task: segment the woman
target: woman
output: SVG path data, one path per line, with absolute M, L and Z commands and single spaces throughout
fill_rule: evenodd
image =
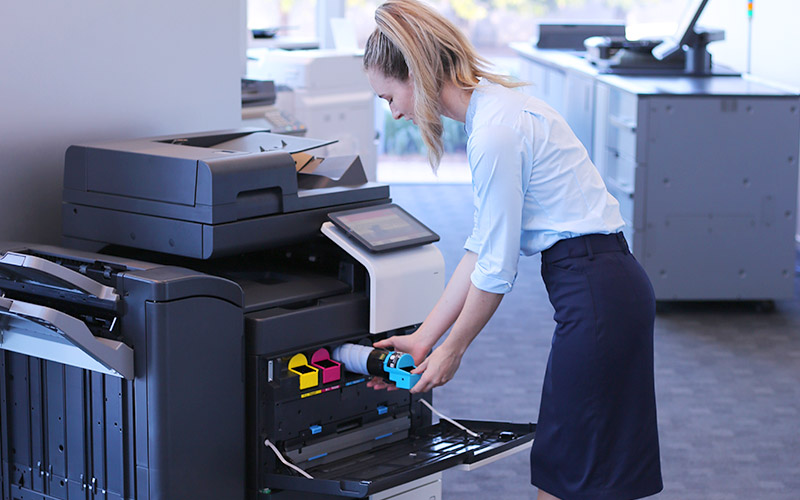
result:
M 412 353 L 422 377 L 411 392 L 425 392 L 452 379 L 464 353 L 514 284 L 519 255 L 542 254 L 542 274 L 557 322 L 544 381 L 537 432 L 531 452 L 531 482 L 539 488 L 539 499 L 610 499 L 641 498 L 662 490 L 654 392 L 653 355 L 654 292 L 646 275 L 629 251 L 620 229 L 624 226 L 617 201 L 610 195 L 585 150 L 563 119 L 545 103 L 516 91 L 510 79 L 491 73 L 463 34 L 435 10 L 415 0 L 389 0 L 376 10 L 377 27 L 366 43 L 364 65 L 371 86 L 380 97 L 388 101 L 394 119 L 409 118 L 420 128 L 434 170 L 442 154 L 442 115 L 463 122 L 468 136 L 467 150 L 475 198 L 475 225 L 465 245 L 466 251 L 438 303 L 416 332 L 374 344 Z M 449 328 L 447 339 L 427 355 Z M 385 385 L 376 381 L 370 384 L 380 389 Z

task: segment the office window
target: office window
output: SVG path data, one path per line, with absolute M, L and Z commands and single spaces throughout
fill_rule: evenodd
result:
M 537 23 L 542 20 L 589 21 L 621 21 L 627 24 L 629 38 L 658 37 L 672 33 L 680 15 L 689 0 L 431 0 L 431 4 L 460 27 L 470 38 L 481 53 L 495 64 L 498 72 L 516 74 L 516 57 L 509 48 L 510 43 L 530 40 L 535 36 Z M 378 154 L 378 173 L 387 172 L 395 166 L 403 172 L 418 172 L 409 176 L 416 180 L 433 178 L 430 174 L 423 143 L 416 127 L 409 122 L 393 120 L 386 105 L 381 100 L 376 115 L 376 127 L 379 139 Z M 248 0 L 248 29 L 274 28 L 279 38 L 291 44 L 296 40 L 302 41 L 317 40 L 317 0 L 253 0 Z M 464 146 L 466 138 L 461 124 L 445 120 L 445 154 L 439 180 L 468 181 L 469 177 Z M 353 27 L 358 46 L 362 47 L 374 27 L 374 10 L 383 0 L 318 0 L 332 3 L 321 6 L 339 4 Z M 385 174 L 383 180 L 398 180 L 395 174 Z
M 643 36 L 657 36 L 670 33 L 687 0 L 433 0 L 429 2 L 469 33 L 476 46 L 487 49 L 505 48 L 509 43 L 529 39 L 534 35 L 536 22 L 543 19 L 586 20 L 624 20 L 633 31 L 631 38 Z M 247 29 L 275 29 L 280 37 L 314 39 L 317 33 L 316 18 L 317 0 L 247 0 Z M 381 4 L 382 0 L 319 0 L 331 3 L 343 2 L 346 14 L 357 31 L 357 40 L 362 44 L 374 26 L 373 15 L 375 8 Z
M 516 57 L 509 48 L 509 43 L 530 40 L 535 36 L 537 22 L 542 20 L 591 21 L 621 21 L 627 24 L 629 38 L 656 37 L 671 34 L 687 0 L 441 0 L 430 2 L 465 31 L 481 53 L 492 61 L 499 72 L 516 74 Z M 381 103 L 383 111 L 377 118 L 376 126 L 380 136 L 378 174 L 382 180 L 396 182 L 401 180 L 420 181 L 435 179 L 430 173 L 423 144 L 417 128 L 409 122 L 393 120 L 387 106 Z M 445 151 L 438 179 L 445 182 L 469 182 L 469 175 L 465 152 L 466 136 L 461 124 L 445 119 Z M 361 47 L 374 27 L 373 12 L 380 1 L 348 1 L 346 14 L 357 31 L 356 38 Z
M 303 40 L 316 40 L 316 12 L 317 0 L 247 0 L 247 30 L 268 30 L 275 34 L 276 38 Z
M 466 32 L 476 47 L 489 52 L 505 52 L 509 43 L 530 40 L 534 35 L 537 22 L 544 20 L 596 21 L 600 20 L 623 21 L 629 26 L 629 38 L 639 38 L 645 36 L 661 36 L 671 33 L 677 22 L 679 16 L 688 0 L 433 0 L 428 2 L 436 7 Z M 362 45 L 374 27 L 373 14 L 375 7 L 383 2 L 374 0 L 347 0 L 346 16 L 351 19 L 357 31 L 357 38 Z

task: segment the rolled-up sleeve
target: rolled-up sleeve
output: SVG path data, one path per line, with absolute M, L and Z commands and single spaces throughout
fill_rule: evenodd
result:
M 472 175 L 475 209 L 473 232 L 463 246 L 478 255 L 476 266 L 471 275 L 471 281 L 478 288 L 487 292 L 503 294 L 511 291 L 516 277 L 520 250 L 520 240 L 524 194 L 524 183 L 522 177 L 524 156 L 523 147 L 525 140 L 515 128 L 503 126 L 486 126 L 471 133 L 466 147 Z

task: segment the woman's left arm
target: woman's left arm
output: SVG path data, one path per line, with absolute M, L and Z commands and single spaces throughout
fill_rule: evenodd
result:
M 459 366 L 463 354 L 497 309 L 504 294 L 510 291 L 515 277 L 520 250 L 520 237 L 525 185 L 523 173 L 526 157 L 525 138 L 513 127 L 495 125 L 473 132 L 468 145 L 468 156 L 471 166 L 476 197 L 476 227 L 464 247 L 471 252 L 476 252 L 467 295 L 448 336 L 412 373 L 423 373 L 421 377 L 410 392 L 423 392 L 444 384 L 453 378 Z
M 410 392 L 415 393 L 425 392 L 444 384 L 453 378 L 460 364 L 461 359 L 467 348 L 493 315 L 502 300 L 503 295 L 482 291 L 471 284 L 465 302 L 448 336 L 443 343 L 432 352 L 412 373 L 422 373 L 420 380 L 413 386 Z

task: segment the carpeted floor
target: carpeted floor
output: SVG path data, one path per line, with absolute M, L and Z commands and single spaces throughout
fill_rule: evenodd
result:
M 757 499 L 790 500 L 800 499 L 800 298 L 798 290 L 793 301 L 777 302 L 775 312 L 761 312 L 748 303 L 672 304 L 660 309 L 656 322 L 655 347 L 657 397 L 664 491 L 655 498 L 689 500 Z M 434 391 L 434 404 L 439 410 L 455 418 L 535 422 L 554 321 L 539 270 L 539 257 L 522 258 L 517 283 L 494 317 L 467 352 L 455 380 Z M 471 191 L 470 185 L 395 185 L 391 186 L 393 199 L 441 235 L 439 247 L 445 257 L 449 276 L 463 253 L 462 246 L 472 224 Z M 470 472 L 448 471 L 444 478 L 444 500 L 479 499 L 508 500 L 536 498 L 536 489 L 529 484 L 528 454 L 524 452 Z

